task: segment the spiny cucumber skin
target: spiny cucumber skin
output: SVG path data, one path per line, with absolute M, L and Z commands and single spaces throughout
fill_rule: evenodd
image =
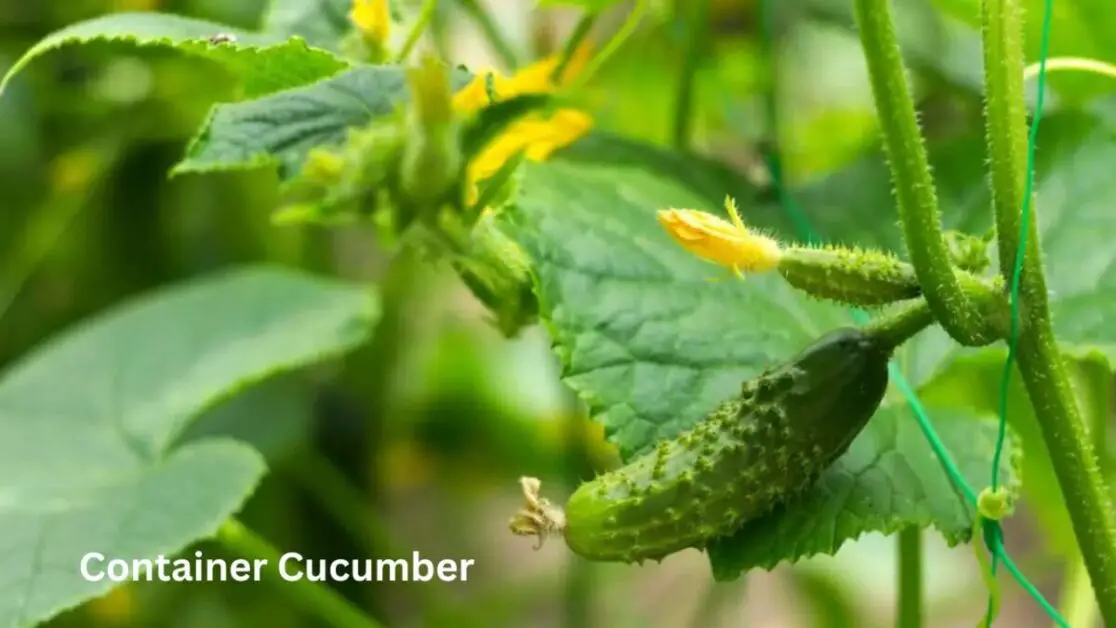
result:
M 876 307 L 921 296 L 921 289 L 912 268 L 893 256 L 882 252 L 809 247 L 786 249 L 780 261 L 778 271 L 788 283 L 814 297 L 862 307 Z
M 888 384 L 887 364 L 892 349 L 876 338 L 857 329 L 840 329 L 821 338 L 788 363 L 743 384 L 740 397 L 725 401 L 692 429 L 672 439 L 659 442 L 655 449 L 623 467 L 581 485 L 566 503 L 564 539 L 572 551 L 593 561 L 634 562 L 661 558 L 686 548 L 703 548 L 708 541 L 730 533 L 807 488 L 843 453 L 878 408 Z

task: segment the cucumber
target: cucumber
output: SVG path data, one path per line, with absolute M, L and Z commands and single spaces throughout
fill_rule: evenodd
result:
M 888 386 L 888 363 L 896 343 L 870 330 L 844 328 L 825 334 L 789 361 L 743 384 L 740 395 L 722 403 L 697 425 L 676 437 L 659 442 L 654 449 L 620 468 L 582 484 L 561 509 L 540 498 L 538 479 L 521 479 L 528 505 L 510 522 L 513 533 L 539 536 L 540 543 L 550 534 L 561 533 L 570 550 L 590 560 L 610 562 L 640 562 L 659 559 L 686 548 L 703 548 L 710 540 L 732 533 L 747 522 L 770 512 L 777 505 L 807 489 L 849 446 L 878 408 Z

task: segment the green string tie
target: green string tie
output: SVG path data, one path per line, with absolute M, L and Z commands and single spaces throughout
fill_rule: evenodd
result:
M 1008 386 L 1019 335 L 1019 288 L 1030 218 L 1035 146 L 1045 93 L 1046 71 L 1053 0 L 1046 0 L 1041 45 L 1037 105 L 1029 136 L 1027 176 L 1018 249 L 1015 261 L 1010 293 L 1011 313 L 1011 332 L 1009 336 L 1009 349 L 1000 385 L 999 429 L 992 463 L 991 486 L 978 495 L 965 479 L 936 432 L 920 399 L 895 362 L 889 364 L 890 377 L 905 398 L 923 434 L 959 497 L 976 512 L 973 527 L 973 548 L 982 567 L 982 576 L 989 591 L 988 608 L 981 626 L 990 627 L 998 612 L 1000 592 L 995 576 L 998 564 L 1002 563 L 1017 582 L 1060 627 L 1069 628 L 1068 623 L 1023 574 L 1008 554 L 1003 544 L 1003 530 L 999 521 L 1010 513 L 1011 507 L 1005 490 L 998 487 L 999 467 L 1006 438 Z M 771 181 L 780 205 L 795 225 L 800 237 L 811 243 L 822 242 L 806 216 L 786 190 L 777 142 L 777 111 L 773 46 L 775 0 L 761 0 L 762 22 L 762 53 L 767 60 L 770 78 L 765 100 L 765 118 L 769 149 L 765 155 Z M 850 312 L 857 323 L 863 324 L 871 318 L 865 311 L 855 309 Z

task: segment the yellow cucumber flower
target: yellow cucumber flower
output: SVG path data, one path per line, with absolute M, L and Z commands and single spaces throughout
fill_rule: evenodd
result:
M 455 94 L 453 105 L 459 113 L 471 113 L 489 104 L 487 86 L 488 76 L 492 77 L 494 97 L 499 101 L 523 95 L 532 94 L 551 93 L 562 87 L 584 67 L 590 55 L 590 48 L 584 44 L 573 53 L 559 80 L 555 82 L 551 78 L 560 61 L 560 54 L 547 57 L 517 71 L 510 77 L 504 77 L 494 70 L 486 69 L 480 70 L 470 83 Z
M 352 7 L 349 14 L 350 19 L 367 41 L 377 46 L 383 46 L 389 38 L 391 23 L 388 0 L 353 0 Z
M 472 158 L 468 166 L 468 204 L 474 203 L 478 197 L 477 184 L 493 175 L 513 156 L 522 151 L 525 158 L 534 161 L 544 161 L 555 151 L 572 143 L 586 134 L 592 126 L 592 117 L 578 109 L 562 108 L 547 116 L 537 113 L 527 115 L 516 121 Z M 559 89 L 584 66 L 589 56 L 589 47 L 581 46 L 571 57 L 558 82 L 551 78 L 560 61 L 560 56 L 556 55 L 542 59 L 518 71 L 510 77 L 504 77 L 492 70 L 484 70 L 477 74 L 472 81 L 454 95 L 453 104 L 455 110 L 463 114 L 473 113 L 489 104 L 487 83 L 491 75 L 494 99 L 499 101 L 523 95 L 549 93 Z
M 734 200 L 726 198 L 725 207 L 730 216 L 731 222 L 705 212 L 689 209 L 661 209 L 657 214 L 658 221 L 675 241 L 693 255 L 731 270 L 739 277 L 743 277 L 743 272 L 765 272 L 777 267 L 782 255 L 781 247 L 776 240 L 748 230 L 740 219 Z
M 549 118 L 537 116 L 526 116 L 515 122 L 477 154 L 468 165 L 468 180 L 473 183 L 483 181 L 496 173 L 506 161 L 522 150 L 526 159 L 538 162 L 546 160 L 552 153 L 582 137 L 592 127 L 592 119 L 586 113 L 573 109 L 560 109 Z

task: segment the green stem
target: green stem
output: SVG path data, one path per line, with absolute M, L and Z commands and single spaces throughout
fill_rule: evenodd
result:
M 449 26 L 447 22 L 447 12 L 444 5 L 438 4 L 431 18 L 429 29 L 434 47 L 439 59 L 451 59 Z
M 690 13 L 685 18 L 688 22 L 688 26 L 682 63 L 676 94 L 672 129 L 673 145 L 677 150 L 684 151 L 688 149 L 691 141 L 693 123 L 694 87 L 696 70 L 702 43 L 707 35 L 710 7 L 710 0 L 693 0 L 685 5 L 679 3 L 679 13 L 683 6 L 688 7 Z
M 395 63 L 402 63 L 406 60 L 417 44 L 422 35 L 426 29 L 438 8 L 438 0 L 425 0 L 416 19 L 409 32 L 404 44 L 396 56 Z
M 1075 57 L 1060 57 L 1047 59 L 1045 65 L 1047 74 L 1053 71 L 1075 71 L 1091 73 L 1116 79 L 1116 65 L 1095 59 Z M 1024 81 L 1032 79 L 1038 75 L 1042 62 L 1038 62 L 1027 66 L 1024 71 Z
M 485 38 L 507 71 L 514 71 L 519 65 L 516 52 L 484 8 L 475 0 L 457 0 L 459 5 L 473 20 L 481 30 Z
M 366 551 L 395 553 L 398 545 L 390 541 L 390 533 L 385 523 L 376 518 L 363 505 L 368 500 L 343 474 L 318 452 L 308 449 L 295 459 L 289 469 L 290 478 L 306 488 L 325 510 L 356 540 L 363 545 Z
M 865 325 L 865 330 L 885 340 L 892 349 L 897 348 L 905 342 L 931 325 L 935 322 L 935 318 L 928 303 L 925 299 L 919 299 L 911 303 L 903 306 L 873 319 Z
M 1066 504 L 1080 549 L 1094 587 L 1105 625 L 1116 626 L 1116 525 L 1113 519 L 1113 507 L 1069 383 L 1049 320 L 1048 311 L 1044 307 L 1040 316 L 1033 314 L 1019 340 L 1018 366 L 1040 425 Z
M 217 535 L 217 541 L 231 551 L 247 559 L 267 559 L 267 567 L 260 571 L 267 581 L 283 589 L 289 598 L 320 618 L 328 625 L 338 628 L 383 628 L 382 624 L 368 616 L 330 588 L 305 579 L 290 581 L 283 579 L 278 572 L 279 553 L 272 545 L 236 520 L 232 519 L 222 525 Z
M 602 50 L 591 59 L 584 71 L 577 76 L 572 87 L 578 87 L 586 85 L 595 74 L 620 48 L 638 27 L 648 7 L 649 0 L 636 0 L 636 5 L 618 30 L 608 41 Z
M 586 12 L 579 20 L 571 34 L 564 44 L 559 61 L 551 76 L 551 82 L 555 84 L 561 84 L 566 70 L 574 54 L 588 36 L 596 22 L 599 14 L 595 12 Z
M 897 39 L 893 27 L 889 0 L 855 0 L 854 7 L 884 141 L 884 145 L 898 202 L 898 210 L 910 259 L 927 300 L 943 328 L 956 340 L 964 345 L 983 346 L 996 339 L 998 335 L 987 329 L 977 308 L 963 292 L 950 262 L 933 181 Z
M 1027 154 L 1028 138 L 1023 96 L 1022 12 L 1017 0 L 983 0 L 982 5 L 986 106 L 986 127 L 1001 271 L 1011 284 L 1018 282 L 1020 303 L 1027 309 L 1018 342 L 1018 367 L 1042 431 L 1065 500 L 1078 543 L 1106 625 L 1116 625 L 1116 527 L 1112 503 L 1059 352 L 1050 317 L 1048 297 L 1035 218 L 1024 210 L 1031 202 L 1028 178 L 1033 156 Z M 1023 250 L 1022 263 L 1011 264 Z
M 911 527 L 900 531 L 897 536 L 898 552 L 898 565 L 899 591 L 897 620 L 896 627 L 901 628 L 921 628 L 923 624 L 923 551 L 921 529 L 917 527 Z

